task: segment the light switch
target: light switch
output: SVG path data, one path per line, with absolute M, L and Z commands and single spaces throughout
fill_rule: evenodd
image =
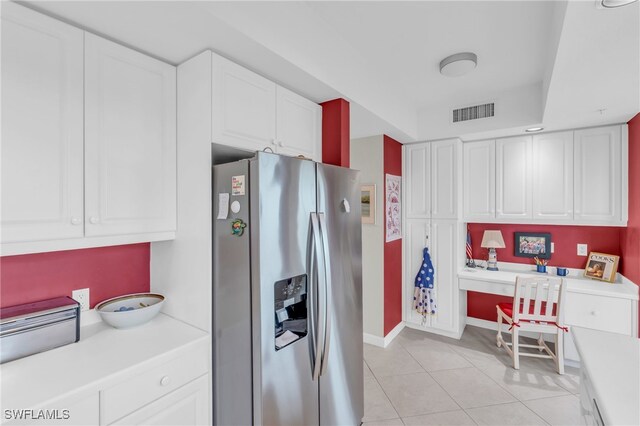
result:
M 587 256 L 588 252 L 587 253 L 588 249 L 587 244 L 577 244 L 577 255 L 580 256 Z
M 551 253 L 554 253 L 555 251 L 555 247 L 554 242 L 551 242 L 550 245 L 550 249 Z

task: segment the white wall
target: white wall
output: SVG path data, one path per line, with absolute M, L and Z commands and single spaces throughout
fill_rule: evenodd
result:
M 361 185 L 376 184 L 376 224 L 362 224 L 362 242 L 363 248 L 362 252 L 363 284 L 363 333 L 384 338 L 384 225 L 383 199 L 384 195 L 383 150 L 383 135 L 364 138 L 350 140 L 350 168 L 361 171 Z

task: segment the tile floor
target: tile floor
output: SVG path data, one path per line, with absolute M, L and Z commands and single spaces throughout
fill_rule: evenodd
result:
M 385 349 L 365 344 L 364 353 L 365 425 L 538 425 L 581 425 L 578 394 L 579 388 L 579 369 L 567 367 L 564 376 L 557 375 L 552 360 L 521 357 L 521 370 L 514 370 L 507 352 L 495 346 L 495 332 L 467 325 L 462 340 L 451 339 L 407 328 Z

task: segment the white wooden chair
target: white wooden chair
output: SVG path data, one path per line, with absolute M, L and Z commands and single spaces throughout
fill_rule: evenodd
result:
M 514 368 L 519 370 L 519 355 L 542 358 L 550 358 L 554 360 L 559 374 L 564 374 L 564 362 L 563 333 L 568 330 L 564 323 L 562 303 L 565 297 L 566 286 L 563 279 L 552 277 L 525 277 L 517 276 L 513 303 L 501 303 L 497 305 L 498 323 L 497 346 L 505 348 L 512 358 Z M 536 345 L 518 344 L 519 334 L 524 331 L 528 331 L 540 334 Z M 512 335 L 512 343 L 505 342 L 502 336 L 502 328 L 503 320 L 510 325 L 509 330 Z M 544 342 L 543 337 L 546 333 L 555 335 L 555 354 Z M 540 353 L 544 350 L 547 354 L 519 352 L 522 347 L 538 349 Z

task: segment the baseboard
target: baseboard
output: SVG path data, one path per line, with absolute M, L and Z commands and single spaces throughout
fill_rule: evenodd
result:
M 369 344 L 380 347 L 385 348 L 393 341 L 402 330 L 405 326 L 405 322 L 400 322 L 397 326 L 392 329 L 384 338 L 382 337 L 366 333 L 363 333 L 363 342 Z
M 454 339 L 458 340 L 462 337 L 463 328 L 460 333 L 448 332 L 446 331 L 420 325 L 414 323 L 406 322 L 405 325 L 409 328 L 429 333 L 435 334 Z

